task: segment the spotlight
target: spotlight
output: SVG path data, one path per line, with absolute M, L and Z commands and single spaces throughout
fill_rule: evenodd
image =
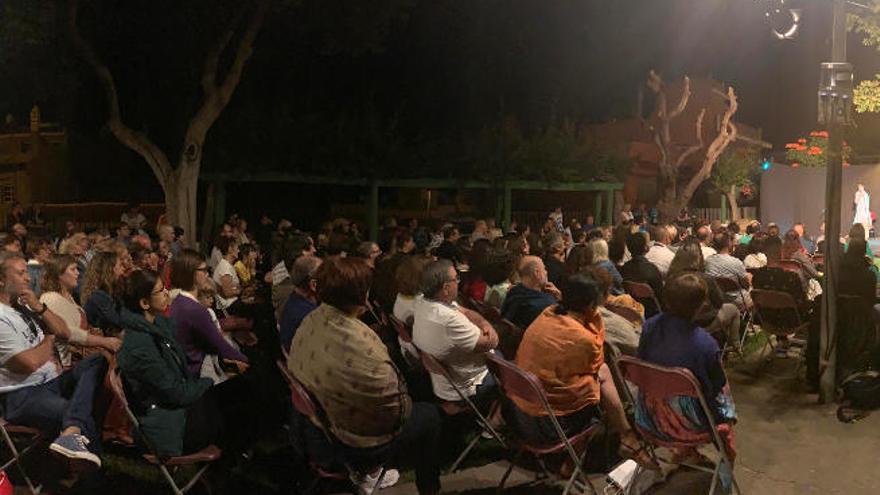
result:
M 762 164 L 761 163 L 761 167 L 763 171 L 767 171 L 771 168 L 771 164 L 770 160 L 764 160 Z

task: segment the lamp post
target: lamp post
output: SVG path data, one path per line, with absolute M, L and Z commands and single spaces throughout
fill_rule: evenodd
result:
M 846 127 L 851 124 L 851 113 L 853 80 L 852 65 L 846 62 L 846 15 L 847 0 L 833 0 L 832 51 L 831 62 L 821 64 L 818 97 L 818 123 L 825 125 L 829 133 L 827 153 L 825 209 L 825 283 L 822 305 L 819 368 L 820 372 L 819 399 L 822 403 L 833 401 L 836 386 L 837 348 L 836 328 L 837 318 L 837 288 L 840 257 L 841 198 L 842 154 L 843 133 Z

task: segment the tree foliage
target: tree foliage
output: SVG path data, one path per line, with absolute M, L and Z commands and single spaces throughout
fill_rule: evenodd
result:
M 880 52 L 880 0 L 866 0 L 863 2 L 870 8 L 871 12 L 862 12 L 858 14 L 852 14 L 848 16 L 848 26 L 850 30 L 862 36 L 863 45 L 876 48 Z M 854 90 L 853 102 L 857 112 L 862 113 L 880 111 L 880 74 L 876 74 L 874 79 L 867 79 L 859 82 Z
M 732 187 L 740 188 L 744 186 L 751 186 L 756 173 L 760 157 L 758 151 L 751 147 L 728 148 L 720 157 L 717 164 L 713 169 L 711 180 L 714 187 L 719 192 L 726 193 Z

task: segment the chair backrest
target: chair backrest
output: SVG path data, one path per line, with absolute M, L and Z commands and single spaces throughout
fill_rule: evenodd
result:
M 741 288 L 738 282 L 732 278 L 724 277 L 714 277 L 715 281 L 722 292 L 740 292 Z
M 761 309 L 769 309 L 782 310 L 786 309 L 797 310 L 797 303 L 793 297 L 788 293 L 783 291 L 763 289 L 752 289 L 751 294 L 753 302 Z
M 820 266 L 824 266 L 825 262 L 825 258 L 823 254 L 817 254 L 812 257 L 812 261 L 817 267 Z
M 307 390 L 290 372 L 287 368 L 286 364 L 281 361 L 276 361 L 276 364 L 287 382 L 291 392 L 291 398 L 294 408 L 301 414 L 310 418 L 318 418 L 318 409 Z
M 476 311 L 490 322 L 495 322 L 499 321 L 502 317 L 500 311 L 496 308 L 482 301 L 472 300 Z
M 634 309 L 630 307 L 618 305 L 607 305 L 606 303 L 605 308 L 611 312 L 616 314 L 631 322 L 643 322 L 644 320 L 642 316 L 639 312 Z
M 768 264 L 772 267 L 777 267 L 787 271 L 791 271 L 797 273 L 803 269 L 800 263 L 794 260 L 790 259 L 782 259 L 775 262 Z
M 752 286 L 756 289 L 766 289 L 786 292 L 793 296 L 798 305 L 804 304 L 807 298 L 799 272 L 784 269 L 778 266 L 769 266 L 757 270 L 753 272 Z
M 412 331 L 411 326 L 409 326 L 405 323 L 401 321 L 393 315 L 389 313 L 388 318 L 389 324 L 392 326 L 402 341 L 408 343 L 412 343 Z
M 126 410 L 129 410 L 129 405 L 125 393 L 121 375 L 121 370 L 117 367 L 113 366 L 107 374 L 111 390 L 118 401 L 123 405 Z
M 699 384 L 691 371 L 684 368 L 670 368 L 657 365 L 629 356 L 621 356 L 617 361 L 617 365 L 626 380 L 636 385 L 641 392 L 651 394 L 661 400 L 676 397 L 684 396 L 697 398 L 702 394 Z
M 624 290 L 635 299 L 657 299 L 651 286 L 645 283 L 630 281 L 624 281 L 623 284 Z
M 525 402 L 539 406 L 546 410 L 549 414 L 553 414 L 545 395 L 542 385 L 535 375 L 522 369 L 510 361 L 504 359 L 490 352 L 486 357 L 486 364 L 492 374 L 498 379 L 499 385 L 507 396 L 511 398 L 515 397 Z

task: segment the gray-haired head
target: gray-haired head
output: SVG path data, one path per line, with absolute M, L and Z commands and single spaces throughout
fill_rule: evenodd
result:
M 435 298 L 449 280 L 449 269 L 453 267 L 452 261 L 441 259 L 431 263 L 425 267 L 421 274 L 420 285 L 421 291 L 424 296 L 428 298 Z

